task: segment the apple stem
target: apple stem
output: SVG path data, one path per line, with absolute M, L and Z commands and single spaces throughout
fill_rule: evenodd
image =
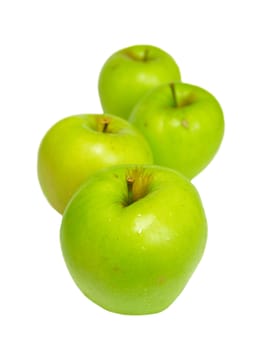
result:
M 134 190 L 133 192 L 134 179 L 132 177 L 128 176 L 127 179 L 127 185 L 128 195 L 127 204 L 129 205 L 135 201 L 134 198 Z
M 130 170 L 129 171 L 126 177 L 127 189 L 128 194 L 126 200 L 126 205 L 129 205 L 144 197 L 145 197 L 148 192 L 151 179 L 151 174 L 145 172 L 145 169 L 141 168 L 134 168 Z
M 148 56 L 149 50 L 146 48 L 144 51 L 143 60 L 144 62 L 148 60 Z
M 108 119 L 102 119 L 102 122 L 103 126 L 102 131 L 103 133 L 107 132 L 107 130 L 109 123 Z
M 171 89 L 173 100 L 175 104 L 175 107 L 178 107 L 177 98 L 175 88 L 175 84 L 173 83 L 168 84 L 170 85 L 170 89 Z

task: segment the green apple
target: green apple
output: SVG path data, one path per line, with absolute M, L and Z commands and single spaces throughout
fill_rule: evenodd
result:
M 222 141 L 224 130 L 224 119 L 222 110 L 219 103 L 211 93 L 199 87 L 181 82 L 164 84 L 147 93 L 134 108 L 130 116 L 129 121 L 139 129 L 149 142 L 154 156 L 154 163 L 162 166 L 166 166 L 175 169 L 191 179 L 205 168 L 215 155 Z
M 153 165 L 120 165 L 98 172 L 86 181 L 67 206 L 63 216 L 60 233 L 61 245 L 64 258 L 71 275 L 77 285 L 86 296 L 100 306 L 110 311 L 118 313 L 136 315 L 155 313 L 163 310 L 171 304 L 181 292 L 194 271 L 202 256 L 205 247 L 207 235 L 207 226 L 205 214 L 198 192 L 188 179 L 171 169 Z
M 149 45 L 137 45 L 125 48 L 116 52 L 110 57 L 107 60 L 103 66 L 99 76 L 99 81 L 98 86 L 100 99 L 104 112 L 111 113 L 127 119 L 133 107 L 144 94 L 150 89 L 162 84 L 180 80 L 180 71 L 175 61 L 168 53 L 157 47 Z
M 116 164 L 124 164 L 131 163 L 136 164 L 153 163 L 150 148 L 146 140 L 135 127 L 125 120 L 111 115 L 86 114 L 73 116 L 64 119 L 55 124 L 45 135 L 40 145 L 38 155 L 38 176 L 40 184 L 45 195 L 49 202 L 58 212 L 63 213 L 65 207 L 73 194 L 78 188 L 87 178 L 98 170 Z

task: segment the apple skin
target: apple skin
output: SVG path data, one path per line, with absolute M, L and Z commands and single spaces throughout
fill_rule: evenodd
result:
M 201 259 L 206 244 L 207 234 L 207 224 L 204 210 L 198 192 L 188 179 L 176 172 L 170 169 L 152 165 L 142 165 L 138 167 L 131 165 L 114 166 L 99 172 L 89 178 L 74 196 L 66 208 L 63 216 L 60 233 L 61 246 L 65 262 L 72 277 L 79 288 L 90 300 L 107 310 L 118 313 L 132 315 L 142 315 L 160 312 L 169 306 L 182 291 Z M 129 196 L 128 179 L 135 179 L 135 193 L 139 194 L 133 202 L 128 201 Z
M 123 119 L 115 116 L 94 114 L 87 114 L 68 117 L 59 121 L 45 135 L 40 145 L 38 155 L 38 176 L 41 187 L 48 201 L 59 213 L 63 213 L 65 207 L 73 194 L 78 188 L 87 178 L 98 170 L 112 165 L 132 163 L 135 164 L 153 163 L 153 159 L 151 151 L 147 142 L 135 127 Z M 103 132 L 105 122 L 107 126 L 107 130 Z
M 190 179 L 191 179 L 199 173 L 208 165 L 215 155 L 219 148 L 223 138 L 224 130 L 224 116 L 220 105 L 214 96 L 207 91 L 199 87 L 189 84 L 179 82 L 171 84 L 165 84 L 152 90 L 143 97 L 135 107 L 132 112 L 129 121 L 139 129 L 148 141 L 152 150 L 155 164 L 172 168 L 180 172 Z
M 104 112 L 114 114 L 126 119 L 127 120 L 132 109 L 142 96 L 149 90 L 164 83 L 168 83 L 172 81 L 179 81 L 181 78 L 179 69 L 174 59 L 168 53 L 157 47 L 149 45 L 136 45 L 119 50 L 107 59 L 100 72 L 98 86 L 101 103 Z

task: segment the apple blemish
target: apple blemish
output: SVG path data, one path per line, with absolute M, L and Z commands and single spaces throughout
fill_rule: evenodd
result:
M 184 119 L 181 120 L 181 124 L 184 128 L 188 129 L 189 128 L 189 124 L 188 120 Z

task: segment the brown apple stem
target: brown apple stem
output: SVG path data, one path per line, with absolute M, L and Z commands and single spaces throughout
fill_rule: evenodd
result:
M 102 122 L 103 126 L 102 131 L 104 133 L 108 131 L 107 128 L 108 130 L 109 121 L 107 119 L 103 119 Z
M 145 169 L 140 167 L 135 167 L 137 168 L 130 169 L 126 177 L 127 189 L 127 194 L 126 201 L 127 205 L 129 205 L 133 203 L 146 196 L 149 190 L 150 183 L 152 178 L 150 173 L 146 172 L 145 173 Z
M 175 104 L 175 107 L 178 107 L 177 96 L 176 97 L 175 85 L 174 83 L 170 83 L 169 85 L 172 93 L 173 100 Z
M 126 180 L 127 181 L 127 185 L 128 195 L 127 204 L 129 205 L 134 202 L 134 193 L 133 189 L 134 179 L 132 177 L 128 176 Z

